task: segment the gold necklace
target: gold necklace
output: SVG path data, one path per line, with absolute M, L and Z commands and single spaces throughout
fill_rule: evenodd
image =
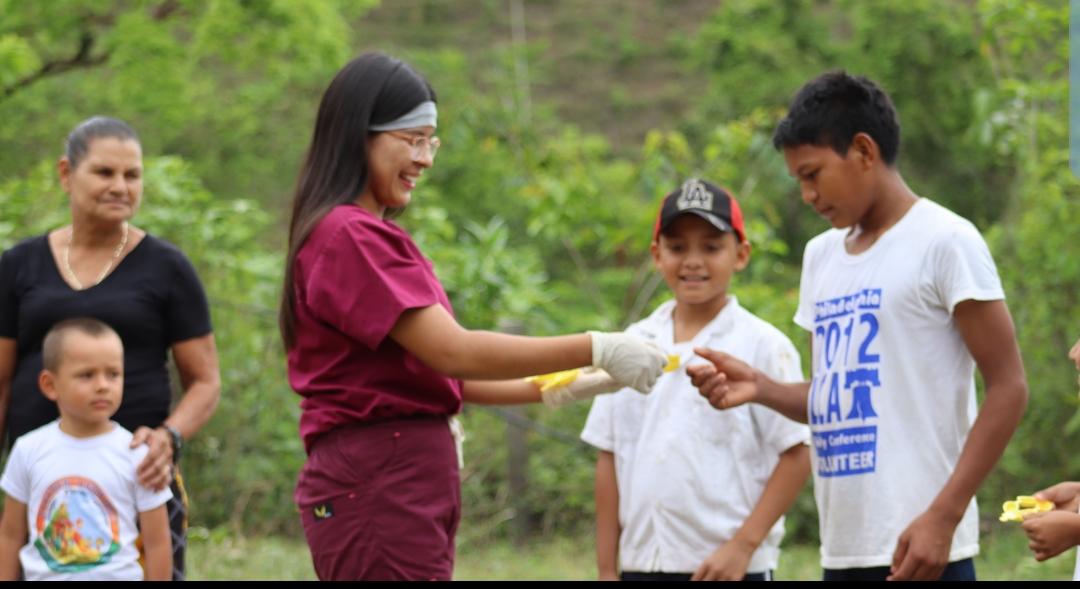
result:
M 95 281 L 91 286 L 96 286 L 103 280 L 126 246 L 128 239 L 128 223 L 125 221 L 122 226 L 122 239 L 115 249 L 111 258 L 107 263 Z M 64 251 L 63 260 L 66 271 L 78 290 L 84 290 L 84 287 L 72 269 L 69 261 L 71 244 L 74 236 L 74 227 L 72 226 Z

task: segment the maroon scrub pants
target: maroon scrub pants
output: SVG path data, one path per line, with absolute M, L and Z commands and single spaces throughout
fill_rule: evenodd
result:
M 451 580 L 454 560 L 454 539 L 460 516 L 460 482 L 455 445 L 445 416 L 426 416 L 339 427 L 317 439 L 300 474 L 295 496 L 317 575 L 322 580 Z

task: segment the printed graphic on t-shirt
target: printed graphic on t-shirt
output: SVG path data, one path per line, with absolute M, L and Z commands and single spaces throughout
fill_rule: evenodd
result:
M 97 484 L 83 477 L 73 476 L 57 480 L 48 487 L 39 506 L 35 523 L 36 539 L 34 544 L 43 559 L 52 571 L 59 572 L 83 571 L 107 563 L 120 547 L 119 519 L 115 508 Z
M 874 395 L 881 386 L 880 372 L 881 356 L 875 353 L 875 340 L 879 335 L 879 317 L 882 295 L 882 289 L 864 289 L 849 295 L 816 302 L 814 309 L 814 349 L 816 353 L 809 403 L 809 417 L 815 449 L 817 473 L 822 477 L 850 476 L 875 472 L 876 464 L 878 414 L 874 406 Z

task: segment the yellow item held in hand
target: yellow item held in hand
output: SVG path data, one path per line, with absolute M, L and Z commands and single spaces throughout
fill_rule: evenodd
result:
M 553 388 L 564 386 L 573 382 L 577 379 L 582 369 L 572 369 L 570 370 L 562 371 L 529 377 L 525 379 L 530 382 L 534 382 L 540 385 L 541 391 L 546 391 Z
M 582 368 L 574 369 L 527 377 L 525 380 L 529 382 L 534 382 L 540 385 L 541 391 L 547 391 L 551 389 L 567 385 L 574 382 L 580 375 Z M 664 368 L 664 372 L 671 372 L 679 368 L 680 363 L 680 359 L 678 355 L 667 355 L 668 361 Z
M 1003 512 L 999 519 L 1001 522 L 1022 522 L 1026 516 L 1036 513 L 1048 512 L 1054 509 L 1055 505 L 1052 501 L 1038 499 L 1033 496 L 1018 496 L 1016 500 L 1012 501 L 1005 501 L 1002 508 Z

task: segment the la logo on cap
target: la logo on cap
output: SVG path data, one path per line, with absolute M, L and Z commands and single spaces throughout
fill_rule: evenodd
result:
M 684 183 L 681 190 L 681 193 L 676 202 L 676 206 L 680 211 L 688 209 L 702 209 L 707 211 L 711 211 L 713 207 L 713 195 L 702 182 L 696 179 L 691 179 Z

